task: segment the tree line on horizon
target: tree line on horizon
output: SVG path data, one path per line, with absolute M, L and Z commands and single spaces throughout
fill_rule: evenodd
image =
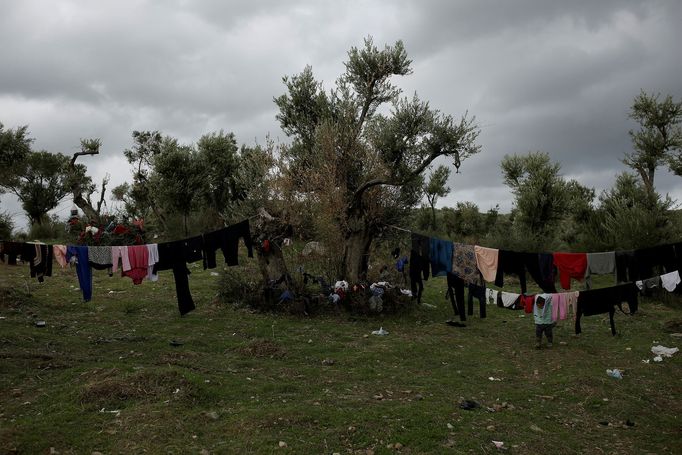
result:
M 500 164 L 502 178 L 515 199 L 510 214 L 500 214 L 498 207 L 482 213 L 474 203 L 461 201 L 454 207 L 436 208 L 437 201 L 451 190 L 446 186 L 453 169 L 458 171 L 465 160 L 481 151 L 475 118 L 467 113 L 457 118 L 434 109 L 416 95 L 405 98 L 391 80 L 412 73 L 412 63 L 400 41 L 380 49 L 367 37 L 363 46 L 350 48 L 344 71 L 331 89 L 325 89 L 307 65 L 300 74 L 283 77 L 285 93 L 273 99 L 279 110 L 276 117 L 290 144 L 238 145 L 233 133 L 221 131 L 203 135 L 195 144 L 184 144 L 158 131 L 133 131 L 131 147 L 123 151 L 132 171 L 130 181 L 109 190 L 107 177 L 99 184 L 93 182 L 81 157 L 97 155 L 102 144 L 98 139 L 81 140 L 81 150 L 72 156 L 33 149 L 27 125 L 7 130 L 0 122 L 0 191 L 16 194 L 30 223 L 29 238 L 53 236 L 56 220 L 47 214 L 69 196 L 84 214 L 84 222 L 103 225 L 114 219 L 122 223 L 144 218 L 146 230 L 167 238 L 185 237 L 224 226 L 253 215 L 261 207 L 292 228 L 300 238 L 323 241 L 336 276 L 354 280 L 367 274 L 369 256 L 379 239 L 388 241 L 402 234 L 386 227 L 393 224 L 466 242 L 522 251 L 576 250 L 590 251 L 636 248 L 680 239 L 682 223 L 674 201 L 655 190 L 655 171 L 664 166 L 682 177 L 682 102 L 643 91 L 635 97 L 629 115 L 640 127 L 630 132 L 633 148 L 621 161 L 633 171 L 619 174 L 612 188 L 597 195 L 593 189 L 562 176 L 560 167 L 545 151 L 505 156 Z M 4 211 L 0 215 L 0 238 L 10 238 L 13 230 L 12 218 Z M 107 189 L 119 204 L 116 213 L 108 213 L 103 206 Z M 387 115 L 381 107 L 388 104 L 393 108 Z

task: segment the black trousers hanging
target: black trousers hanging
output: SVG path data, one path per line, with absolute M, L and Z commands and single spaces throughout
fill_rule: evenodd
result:
M 486 318 L 486 289 L 484 286 L 480 286 L 470 283 L 468 285 L 468 315 L 473 315 L 473 302 L 474 298 L 479 299 L 479 312 L 480 318 Z
M 448 290 L 447 294 L 451 302 L 455 315 L 459 315 L 460 319 L 463 323 L 466 319 L 464 293 L 465 282 L 460 278 L 452 273 L 448 273 L 447 278 Z

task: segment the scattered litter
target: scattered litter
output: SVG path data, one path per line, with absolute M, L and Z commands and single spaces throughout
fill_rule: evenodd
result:
M 619 369 L 615 368 L 617 369 L 607 369 L 606 371 L 607 375 L 608 375 L 616 379 L 621 379 L 623 378 L 622 373 Z
M 112 410 L 108 411 L 104 408 L 103 408 L 98 412 L 103 413 L 111 413 L 116 415 L 117 418 L 119 416 L 121 411 L 119 410 Z
M 671 333 L 670 336 L 677 337 L 682 337 L 682 333 Z
M 44 321 L 36 321 L 35 324 L 36 327 L 44 327 L 46 326 L 46 322 Z
M 503 449 L 504 447 L 504 442 L 500 441 L 497 441 L 493 440 L 492 442 L 497 449 Z
M 380 327 L 380 328 L 381 329 L 372 331 L 371 334 L 374 335 L 384 336 L 389 334 L 390 333 L 382 328 L 384 327 Z
M 479 403 L 473 400 L 464 400 L 459 403 L 459 407 L 462 409 L 467 410 L 472 410 L 480 407 Z
M 288 446 L 288 444 L 287 443 L 283 441 L 279 441 L 279 443 L 278 444 L 280 448 L 287 448 Z
M 540 433 L 544 432 L 541 428 L 534 424 L 533 423 L 530 427 L 531 430 L 536 432 L 540 432 Z
M 649 364 L 650 362 L 650 360 L 649 359 L 645 359 L 641 361 L 643 362 L 641 363 Z
M 171 340 L 169 344 L 176 347 L 178 346 L 182 346 L 184 344 L 180 341 L 175 340 Z
M 333 365 L 335 364 L 335 360 L 331 359 L 325 359 L 322 361 L 322 365 L 329 366 Z
M 663 360 L 662 356 L 659 355 L 655 357 L 652 359 L 656 362 L 662 362 Z
M 219 273 L 217 272 L 210 272 L 210 275 L 213 276 L 219 276 Z
M 436 309 L 437 307 L 437 306 L 424 302 L 422 302 L 421 305 L 426 308 L 432 309 Z
M 407 289 L 400 289 L 400 292 L 404 295 L 412 297 L 412 291 Z
M 455 428 L 454 427 L 452 424 L 448 423 L 447 424 L 447 428 L 451 430 Z
M 172 393 L 174 394 L 178 394 L 180 391 L 179 387 L 178 389 L 177 387 L 176 390 Z
M 656 345 L 651 348 L 651 352 L 656 355 L 658 356 L 673 357 L 671 356 L 679 351 L 680 350 L 676 347 L 670 348 L 660 345 Z
M 503 379 L 497 378 L 491 376 L 487 378 L 489 379 L 487 380 L 494 381 L 500 381 Z

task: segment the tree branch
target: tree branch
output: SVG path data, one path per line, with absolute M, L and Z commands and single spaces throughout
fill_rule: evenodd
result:
M 421 174 L 440 154 L 435 153 L 431 153 L 424 161 L 405 177 L 402 179 L 394 179 L 378 178 L 369 180 L 363 184 L 354 192 L 351 204 L 354 205 L 358 205 L 364 193 L 372 187 L 380 185 L 387 185 L 396 186 L 403 185 L 412 180 Z

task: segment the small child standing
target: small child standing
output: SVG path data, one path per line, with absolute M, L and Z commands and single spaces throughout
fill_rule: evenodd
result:
M 553 342 L 553 335 L 552 331 L 554 324 L 552 317 L 552 298 L 551 294 L 538 294 L 535 298 L 533 309 L 534 320 L 536 329 L 536 348 L 541 349 L 542 334 L 545 333 L 547 340 L 547 346 L 552 348 Z

